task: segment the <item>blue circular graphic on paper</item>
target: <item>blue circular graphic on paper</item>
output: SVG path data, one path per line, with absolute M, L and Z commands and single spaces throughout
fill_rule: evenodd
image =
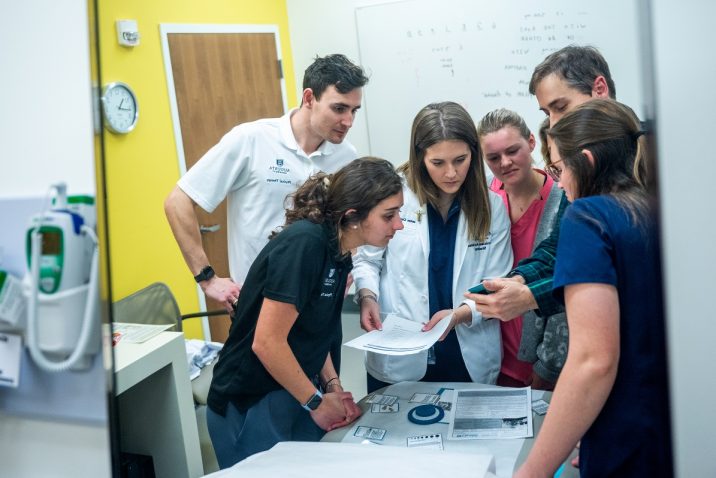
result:
M 425 404 L 423 405 L 419 405 L 408 412 L 408 419 L 413 423 L 421 425 L 428 425 L 436 423 L 440 421 L 444 418 L 445 413 L 443 408 L 432 404 Z

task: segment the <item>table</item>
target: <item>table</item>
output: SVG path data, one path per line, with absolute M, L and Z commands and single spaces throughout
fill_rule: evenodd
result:
M 384 444 L 389 445 L 405 446 L 404 442 L 407 436 L 423 435 L 433 433 L 441 433 L 444 438 L 448 433 L 448 425 L 442 422 L 431 425 L 416 425 L 407 420 L 407 412 L 418 404 L 408 402 L 414 393 L 435 393 L 442 388 L 455 389 L 476 389 L 492 387 L 475 383 L 452 383 L 402 382 L 376 391 L 380 393 L 399 396 L 400 412 L 391 414 L 381 413 L 372 413 L 365 397 L 358 402 L 364 415 L 356 422 L 350 426 L 335 430 L 325 435 L 322 441 L 333 442 L 340 442 L 358 426 L 366 426 L 387 429 L 386 438 L 392 431 L 394 436 L 392 442 L 386 439 Z M 507 477 L 512 475 L 513 467 L 522 463 L 526 458 L 533 444 L 534 439 L 484 440 L 462 440 L 458 441 L 443 439 L 443 446 L 446 451 L 494 455 L 497 475 Z M 578 477 L 578 470 L 567 464 L 560 478 Z M 544 417 L 533 413 L 533 425 L 534 437 L 538 433 Z M 545 392 L 543 397 L 548 403 L 552 393 Z M 542 392 L 533 391 L 533 399 Z
M 124 343 L 120 341 L 114 348 L 115 381 L 119 412 L 121 451 L 153 456 L 156 475 L 162 477 L 194 478 L 203 475 L 198 431 L 186 358 L 184 335 L 179 332 L 163 332 L 141 344 Z
M 335 476 L 342 478 L 434 478 L 442 476 L 480 478 L 495 478 L 488 470 L 492 462 L 492 456 L 482 456 L 427 449 L 389 447 L 385 446 L 319 442 L 280 442 L 269 450 L 255 454 L 229 468 L 211 474 L 204 478 L 275 478 L 279 477 L 308 478 Z

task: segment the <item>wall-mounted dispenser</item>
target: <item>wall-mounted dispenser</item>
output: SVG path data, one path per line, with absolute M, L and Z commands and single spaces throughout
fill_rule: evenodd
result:
M 29 272 L 24 281 L 24 293 L 27 299 L 26 344 L 33 359 L 38 366 L 47 371 L 54 371 L 86 369 L 91 365 L 93 356 L 99 351 L 100 342 L 95 340 L 100 322 L 98 312 L 98 260 L 97 239 L 94 229 L 95 214 L 93 198 L 86 196 L 67 197 L 65 184 L 52 185 L 55 192 L 54 204 L 46 211 L 33 217 L 27 232 L 27 255 Z

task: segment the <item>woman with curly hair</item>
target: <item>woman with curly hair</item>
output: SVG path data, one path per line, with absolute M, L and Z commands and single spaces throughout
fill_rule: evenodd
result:
M 403 203 L 401 179 L 388 161 L 374 158 L 361 158 L 350 163 L 332 175 L 321 173 L 312 177 L 292 195 L 293 205 L 286 213 L 286 225 L 262 250 L 250 268 L 237 304 L 228 339 L 219 356 L 208 397 L 207 421 L 210 435 L 220 467 L 226 468 L 255 453 L 269 449 L 280 441 L 318 441 L 326 431 L 349 424 L 360 416 L 361 412 L 350 393 L 342 389 L 338 374 L 340 360 L 341 314 L 347 278 L 352 268 L 351 250 L 365 244 L 384 247 L 402 225 L 398 211 Z

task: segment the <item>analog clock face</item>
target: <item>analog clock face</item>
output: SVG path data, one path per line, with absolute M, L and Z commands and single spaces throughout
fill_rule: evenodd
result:
M 136 98 L 130 87 L 124 83 L 116 82 L 106 86 L 101 97 L 105 121 L 105 126 L 111 131 L 115 133 L 128 133 L 135 127 L 138 117 L 138 106 Z

